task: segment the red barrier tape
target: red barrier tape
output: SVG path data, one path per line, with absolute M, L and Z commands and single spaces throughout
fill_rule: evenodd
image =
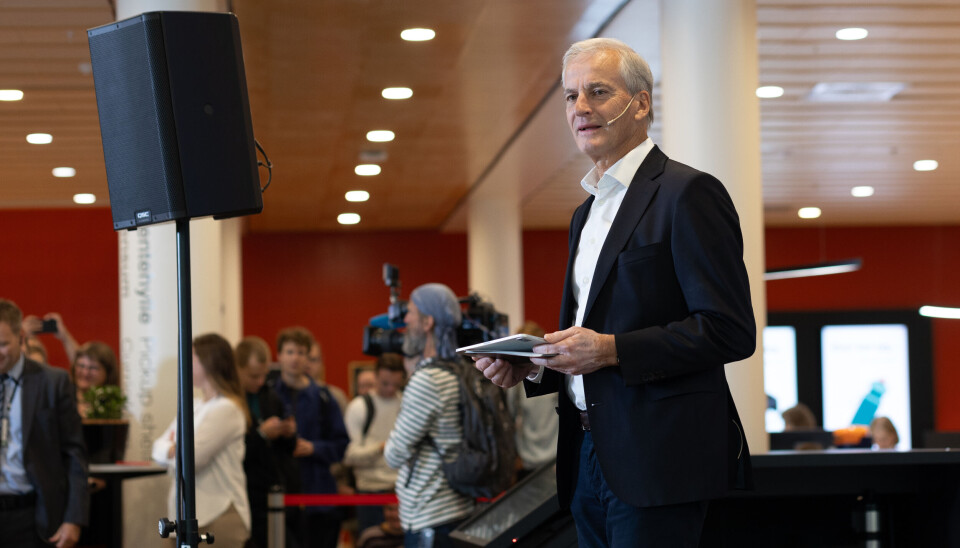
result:
M 319 494 L 288 494 L 284 496 L 284 506 L 380 506 L 388 504 L 397 504 L 398 500 L 395 494 L 373 494 L 351 495 Z
M 284 506 L 290 507 L 303 506 L 380 506 L 388 504 L 397 504 L 398 500 L 395 494 L 372 494 L 350 495 L 322 494 L 286 494 L 284 498 Z M 497 500 L 504 494 L 502 493 L 492 499 L 482 498 L 475 499 L 480 503 L 489 503 Z

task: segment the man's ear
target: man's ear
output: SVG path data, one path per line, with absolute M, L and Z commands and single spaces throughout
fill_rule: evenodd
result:
M 644 119 L 650 111 L 651 105 L 650 94 L 646 91 L 642 91 L 637 94 L 638 109 L 635 117 L 638 121 Z
M 424 328 L 427 332 L 431 332 L 435 326 L 435 321 L 433 317 L 428 315 L 422 315 L 422 324 Z

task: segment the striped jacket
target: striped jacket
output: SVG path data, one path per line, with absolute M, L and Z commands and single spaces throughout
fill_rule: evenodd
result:
M 475 501 L 454 491 L 445 479 L 440 454 L 424 439 L 428 434 L 448 460 L 452 460 L 463 435 L 462 423 L 458 406 L 460 400 L 458 379 L 451 373 L 435 367 L 423 367 L 430 362 L 426 360 L 420 363 L 405 388 L 400 412 L 385 447 L 385 459 L 390 466 L 399 469 L 396 490 L 400 505 L 400 519 L 405 531 L 415 531 L 448 523 L 465 517 L 473 511 Z

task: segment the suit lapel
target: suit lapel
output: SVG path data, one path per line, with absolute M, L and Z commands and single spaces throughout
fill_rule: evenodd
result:
M 25 360 L 21 384 L 21 403 L 22 413 L 21 417 L 22 425 L 22 438 L 25 449 L 29 442 L 31 429 L 36 411 L 37 405 L 41 397 L 42 384 L 41 382 L 41 371 L 40 366 L 29 360 Z
M 628 241 L 659 187 L 655 180 L 663 171 L 667 158 L 658 147 L 654 146 L 642 163 L 635 174 L 620 206 L 601 249 L 591 285 L 583 317 L 585 326 L 593 305 L 613 266 L 617 257 Z

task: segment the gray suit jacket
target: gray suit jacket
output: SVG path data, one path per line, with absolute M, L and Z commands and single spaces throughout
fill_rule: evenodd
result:
M 64 521 L 85 526 L 88 520 L 89 504 L 86 452 L 81 423 L 75 399 L 75 390 L 66 371 L 38 364 L 26 358 L 21 382 L 24 452 L 24 463 L 27 475 L 37 494 L 36 521 L 38 534 L 45 539 L 53 535 Z

